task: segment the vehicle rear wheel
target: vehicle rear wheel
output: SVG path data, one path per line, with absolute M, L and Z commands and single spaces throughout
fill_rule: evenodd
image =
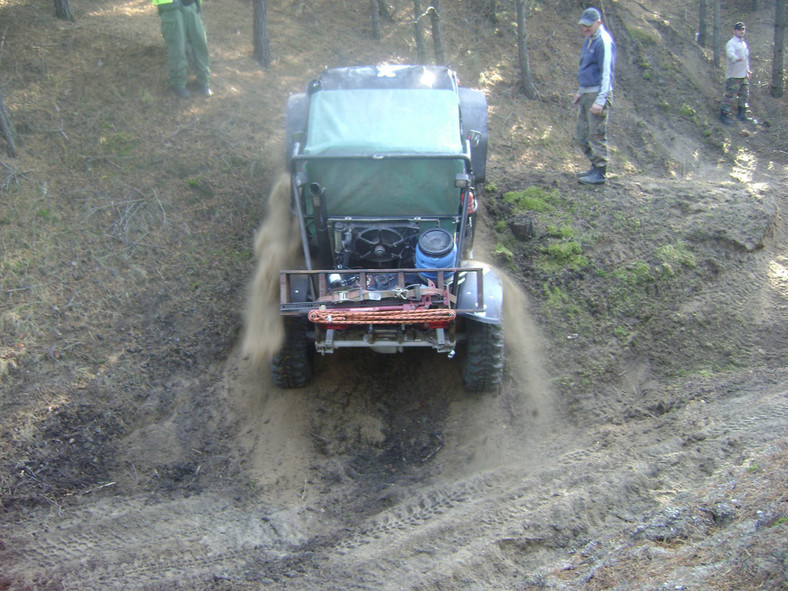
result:
M 308 320 L 302 317 L 285 317 L 284 321 L 286 334 L 284 343 L 278 354 L 272 358 L 270 365 L 274 384 L 282 388 L 300 388 L 308 385 L 312 378 L 314 349 L 307 335 Z
M 504 360 L 504 336 L 502 324 L 491 324 L 468 320 L 466 334 L 467 351 L 463 371 L 463 378 L 466 389 L 472 392 L 480 392 L 496 389 L 500 384 L 503 376 Z

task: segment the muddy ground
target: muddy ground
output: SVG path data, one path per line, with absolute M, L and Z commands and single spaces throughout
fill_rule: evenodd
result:
M 466 84 L 485 89 L 490 106 L 491 150 L 477 254 L 506 273 L 506 377 L 499 391 L 471 396 L 462 390 L 458 359 L 412 351 L 396 356 L 344 351 L 317 359 L 315 382 L 304 390 L 282 391 L 241 350 L 248 299 L 256 274 L 276 257 L 276 238 L 254 259 L 255 234 L 277 210 L 268 197 L 281 173 L 284 101 L 323 66 L 413 60 L 410 5 L 395 2 L 381 42 L 371 41 L 365 12 L 347 2 L 269 2 L 274 64 L 264 71 L 251 60 L 251 5 L 242 1 L 204 3 L 213 63 L 215 97 L 180 102 L 169 94 L 157 16 L 145 0 L 74 3 L 76 23 L 56 21 L 48 7 L 22 1 L 0 4 L 0 84 L 19 134 L 19 157 L 3 159 L 0 223 L 0 589 L 782 589 L 788 585 L 788 268 L 786 100 L 769 98 L 771 12 L 723 2 L 724 20 L 747 20 L 754 64 L 753 109 L 761 124 L 722 128 L 715 120 L 721 73 L 710 64 L 710 51 L 695 46 L 691 17 L 679 3 L 667 2 L 660 13 L 623 0 L 606 4 L 608 25 L 619 43 L 618 96 L 611 124 L 612 178 L 604 188 L 580 188 L 573 174 L 585 164 L 571 144 L 579 1 L 530 3 L 529 42 L 540 98 L 528 102 L 517 90 L 511 13 L 490 24 L 464 3 L 443 3 L 452 64 Z M 553 211 L 515 212 L 504 195 L 532 187 L 551 198 Z M 547 260 L 552 245 L 579 242 L 585 259 Z

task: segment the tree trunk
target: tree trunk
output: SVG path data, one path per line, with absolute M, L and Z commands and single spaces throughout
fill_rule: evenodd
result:
M 378 8 L 379 14 L 381 18 L 388 22 L 393 22 L 394 19 L 391 11 L 390 11 L 386 1 L 384 0 L 378 0 Z
M 425 15 L 422 11 L 422 7 L 421 0 L 414 0 L 414 31 L 417 55 L 417 64 L 426 64 L 426 52 L 424 40 L 423 22 L 422 20 Z
M 253 41 L 253 55 L 255 60 L 265 68 L 269 67 L 271 63 L 271 58 L 270 47 L 267 29 L 267 0 L 254 0 L 253 9 L 254 14 Z
M 721 39 L 720 35 L 721 17 L 720 0 L 714 0 L 713 11 L 714 9 L 713 18 L 713 30 L 712 34 L 713 52 L 713 63 L 715 67 L 719 67 L 720 63 L 721 45 L 720 47 Z
M 515 0 L 516 8 L 518 51 L 518 56 L 521 75 L 521 86 L 527 98 L 532 99 L 536 99 L 537 93 L 534 84 L 529 62 L 527 50 L 526 17 L 525 0 Z
M 783 96 L 785 79 L 784 64 L 784 42 L 785 20 L 785 0 L 776 0 L 774 42 L 772 70 L 772 79 L 770 93 L 772 97 L 779 98 Z
M 442 38 L 440 15 L 440 0 L 431 0 L 431 5 L 429 9 L 430 14 L 431 26 L 435 58 L 436 63 L 440 65 L 445 65 L 446 63 L 445 51 Z
M 7 142 L 7 152 L 10 157 L 14 157 L 17 155 L 17 151 L 15 143 L 16 135 L 5 105 L 4 98 L 2 93 L 0 90 L 0 132 Z
M 370 4 L 372 27 L 372 38 L 375 40 L 381 40 L 380 12 L 378 0 L 370 0 Z
M 707 42 L 707 0 L 699 0 L 699 22 L 697 42 L 701 47 L 705 47 Z
M 69 0 L 54 0 L 55 12 L 56 18 L 63 20 L 74 21 L 73 13 L 72 13 Z

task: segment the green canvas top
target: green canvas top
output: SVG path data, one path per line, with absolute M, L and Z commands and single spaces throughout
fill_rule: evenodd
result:
M 463 154 L 458 97 L 455 91 L 444 89 L 363 89 L 320 90 L 310 96 L 307 142 L 303 152 L 306 156 L 313 155 L 330 156 L 410 153 L 421 154 Z

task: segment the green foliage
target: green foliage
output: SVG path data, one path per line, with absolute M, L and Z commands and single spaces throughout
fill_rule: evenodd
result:
M 504 194 L 504 202 L 513 204 L 514 212 L 528 211 L 545 212 L 553 211 L 556 208 L 554 204 L 558 196 L 558 190 L 556 189 L 549 191 L 539 187 L 532 186 L 520 191 L 511 191 Z
M 627 29 L 633 39 L 640 44 L 644 46 L 654 46 L 658 44 L 659 40 L 649 32 L 639 27 L 634 27 Z
M 612 275 L 623 284 L 629 287 L 637 287 L 654 281 L 651 266 L 647 263 L 642 261 L 639 261 L 628 264 L 623 268 L 616 270 Z
M 570 225 L 565 223 L 560 226 L 560 227 L 555 224 L 548 224 L 546 228 L 547 235 L 553 237 L 561 239 L 572 239 L 575 235 L 575 231 Z
M 510 264 L 514 261 L 514 255 L 512 251 L 503 244 L 499 242 L 495 247 L 493 253 L 498 259 Z
M 546 282 L 543 287 L 545 298 L 543 305 L 543 310 L 546 316 L 551 319 L 557 315 L 568 318 L 578 318 L 582 313 L 582 308 L 572 301 L 568 293 L 559 286 L 550 287 Z
M 498 188 L 496 182 L 493 180 L 487 180 L 484 186 L 485 188 L 485 192 L 490 195 L 495 194 L 498 192 Z
M 695 255 L 691 252 L 686 244 L 681 241 L 677 241 L 676 243 L 664 246 L 657 249 L 656 254 L 664 263 L 675 264 L 679 264 L 691 268 L 695 268 L 697 264 Z
M 680 115 L 686 118 L 694 118 L 697 114 L 696 110 L 686 104 L 682 104 L 679 110 Z
M 552 288 L 546 283 L 544 287 L 545 300 L 543 306 L 544 312 L 548 318 L 552 318 L 555 313 L 563 308 L 567 304 L 569 303 L 569 297 L 567 293 L 558 286 Z
M 673 277 L 679 274 L 682 267 L 687 268 L 695 268 L 697 264 L 695 256 L 682 241 L 678 242 L 658 248 L 655 254 L 662 261 L 659 274 L 663 277 Z
M 682 104 L 679 110 L 679 115 L 687 119 L 696 125 L 700 126 L 701 124 L 696 110 L 686 104 Z
M 589 263 L 587 258 L 582 253 L 582 248 L 579 242 L 568 240 L 563 240 L 548 245 L 544 248 L 538 262 L 538 267 L 545 272 L 554 272 L 568 268 L 576 271 L 587 267 Z
M 627 328 L 620 326 L 616 326 L 614 329 L 614 336 L 621 341 L 621 340 L 625 340 L 629 336 L 630 332 Z

